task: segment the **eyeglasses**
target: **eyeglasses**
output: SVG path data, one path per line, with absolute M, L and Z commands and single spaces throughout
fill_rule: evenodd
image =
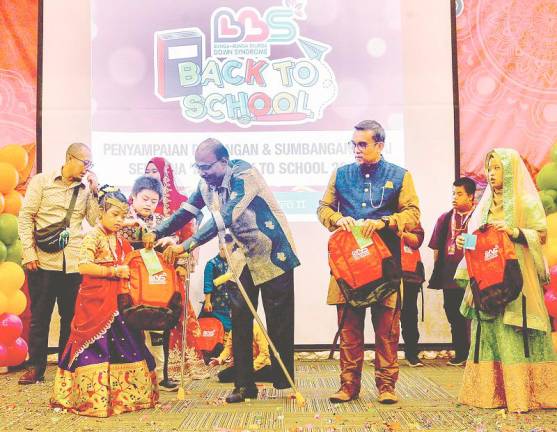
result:
M 350 141 L 349 144 L 352 145 L 353 149 L 356 149 L 356 147 L 361 150 L 365 150 L 368 146 L 368 143 L 364 141 L 357 142 L 353 141 Z
M 83 163 L 86 170 L 89 170 L 93 168 L 94 164 L 92 161 L 88 160 L 83 160 L 79 158 L 72 154 L 70 154 L 70 156 L 79 161 Z
M 369 143 L 364 141 L 356 142 L 351 140 L 348 145 L 352 145 L 353 149 L 356 149 L 356 147 L 361 150 L 365 150 L 369 145 Z M 374 145 L 380 144 L 377 142 Z
M 219 160 L 217 160 L 210 164 L 199 164 L 195 163 L 191 166 L 201 172 L 206 172 L 210 170 Z

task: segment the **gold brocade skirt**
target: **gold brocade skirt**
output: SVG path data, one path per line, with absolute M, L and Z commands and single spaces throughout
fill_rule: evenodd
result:
M 554 350 L 550 333 L 529 329 L 528 333 L 529 357 L 525 356 L 522 332 L 515 327 L 504 324 L 501 315 L 491 321 L 482 321 L 478 363 L 474 363 L 474 355 L 477 326 L 476 318 L 472 320 L 472 338 L 470 351 L 463 378 L 463 382 L 458 399 L 460 403 L 482 408 L 506 408 L 512 412 L 526 412 L 533 409 L 550 408 L 557 408 L 557 356 Z
M 116 414 L 154 407 L 158 400 L 159 395 L 156 375 L 154 371 L 149 371 L 146 362 L 143 360 L 133 363 L 111 364 L 107 362 L 89 365 L 76 368 L 74 372 L 60 368 L 56 372 L 53 396 L 51 400 L 51 406 L 65 409 L 76 414 L 95 417 L 106 417 Z
M 458 399 L 461 403 L 481 408 L 506 408 L 512 412 L 526 412 L 533 409 L 550 408 L 557 408 L 557 362 L 512 364 L 506 365 L 500 362 L 480 362 L 475 364 L 469 359 L 466 366 L 463 383 Z

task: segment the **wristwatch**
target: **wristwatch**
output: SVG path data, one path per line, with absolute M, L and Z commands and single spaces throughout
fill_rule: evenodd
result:
M 391 218 L 388 216 L 384 216 L 382 217 L 381 218 L 381 219 L 385 224 L 384 228 L 388 228 L 390 225 Z

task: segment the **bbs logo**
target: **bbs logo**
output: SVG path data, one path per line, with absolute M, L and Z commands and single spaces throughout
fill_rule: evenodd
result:
M 166 273 L 158 273 L 160 274 L 150 275 L 149 278 L 149 284 L 154 285 L 163 285 L 167 283 L 167 277 Z
M 359 260 L 371 254 L 367 248 L 360 248 L 362 249 L 357 249 L 352 251 L 352 256 L 355 260 Z

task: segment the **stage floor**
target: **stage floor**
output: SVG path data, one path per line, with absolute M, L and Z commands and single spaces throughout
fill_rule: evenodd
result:
M 438 431 L 500 431 L 504 432 L 517 431 L 537 432 L 557 431 L 557 410 L 536 411 L 521 415 L 508 414 L 503 410 L 485 410 L 472 408 L 458 404 L 456 398 L 464 368 L 445 366 L 445 360 L 428 361 L 425 368 L 409 368 L 402 359 L 397 392 L 401 402 L 390 406 L 379 405 L 373 378 L 373 368 L 367 361 L 364 373 L 363 390 L 358 401 L 337 405 L 329 403 L 328 396 L 338 388 L 338 360 L 322 361 L 296 361 L 297 382 L 307 401 L 306 407 L 297 407 L 295 400 L 287 398 L 289 391 L 275 391 L 270 384 L 260 385 L 259 399 L 236 405 L 228 405 L 222 401 L 231 389 L 231 384 L 218 384 L 214 378 L 190 381 L 187 386 L 188 394 L 185 401 L 176 401 L 176 393 L 161 393 L 161 404 L 155 409 L 145 410 L 104 419 L 88 418 L 50 409 L 48 405 L 52 384 L 54 365 L 49 365 L 46 383 L 20 387 L 16 382 L 20 372 L 0 376 L 0 430 L 15 431 L 132 431 L 298 431 L 415 431 L 419 430 Z

